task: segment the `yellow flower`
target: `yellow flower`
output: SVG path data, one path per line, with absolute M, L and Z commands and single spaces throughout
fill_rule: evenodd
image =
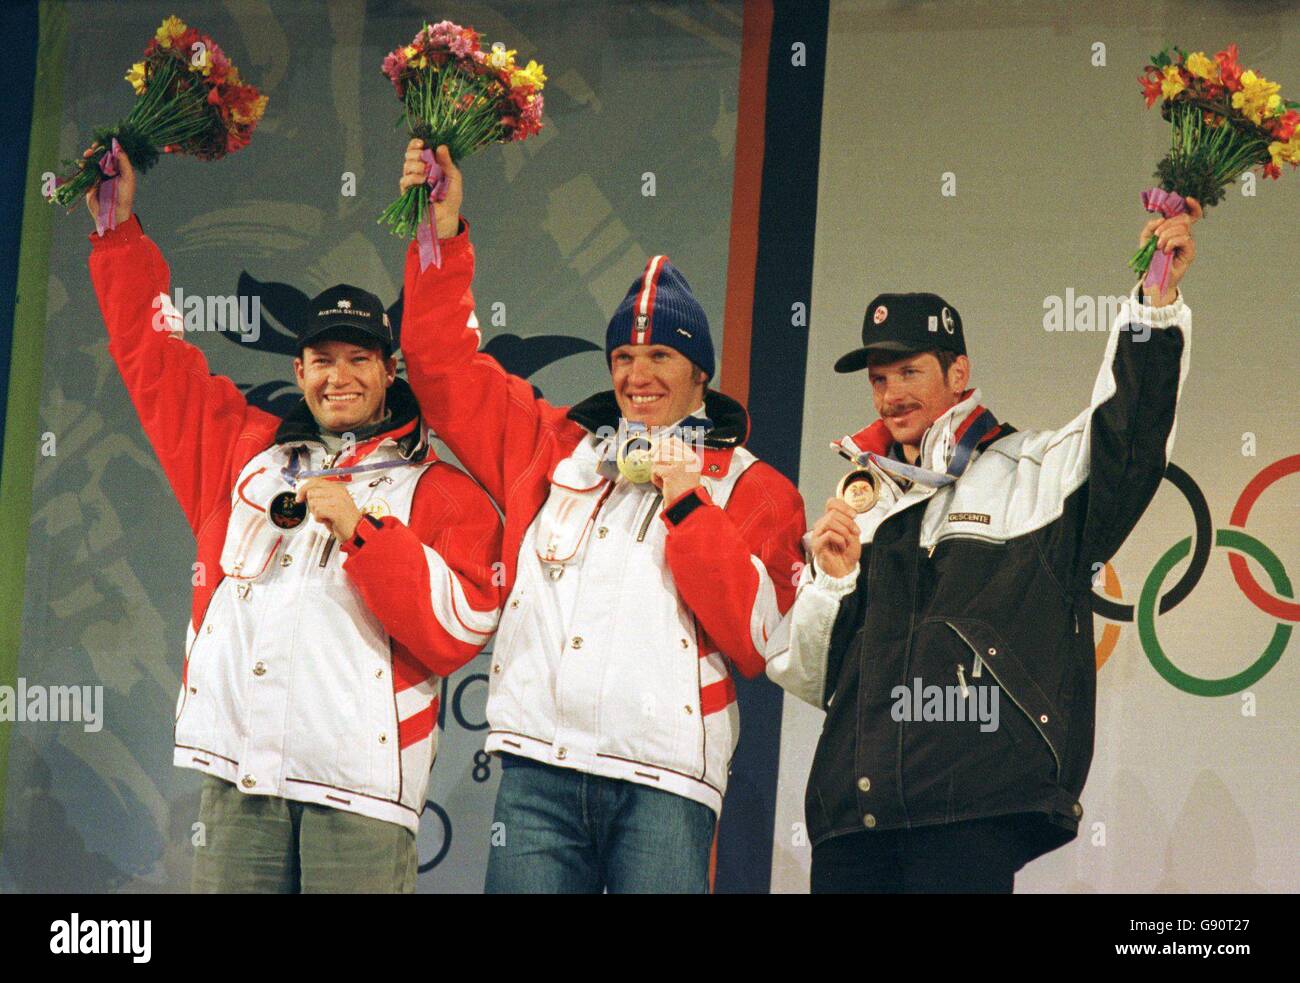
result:
M 136 95 L 142 94 L 145 90 L 145 64 L 142 62 L 136 62 L 124 77 L 132 86 Z
M 1300 164 L 1300 130 L 1298 130 L 1288 142 L 1273 141 L 1268 148 L 1273 164 L 1280 167 L 1281 163 Z
M 1242 87 L 1240 91 L 1233 93 L 1232 104 L 1234 108 L 1239 109 L 1254 123 L 1261 124 L 1265 115 L 1271 115 L 1281 106 L 1280 86 L 1256 75 L 1251 69 L 1242 73 L 1241 80 Z
M 1202 52 L 1194 52 L 1186 58 L 1185 67 L 1189 73 L 1195 77 L 1201 78 L 1216 84 L 1219 80 L 1218 66 L 1216 62 L 1209 58 Z
M 187 29 L 186 25 L 173 15 L 165 19 L 157 30 L 155 36 L 160 46 L 165 49 L 170 48 L 173 41 L 181 36 Z
M 413 59 L 414 59 L 418 52 L 418 49 L 412 45 L 408 45 L 402 50 L 408 62 Z
M 543 72 L 543 66 L 534 61 L 530 60 L 526 68 L 514 70 L 511 74 L 510 83 L 513 86 L 528 84 L 538 91 L 542 90 L 547 77 Z
M 486 56 L 486 62 L 492 69 L 513 71 L 515 67 L 515 56 L 518 52 L 513 49 L 508 50 L 501 46 L 493 46 Z
M 1168 65 L 1163 69 L 1162 95 L 1164 99 L 1171 99 L 1184 90 L 1185 86 L 1178 67 L 1174 65 Z
M 245 124 L 257 122 L 263 117 L 268 100 L 267 96 L 261 95 L 249 105 L 249 112 L 245 113 L 237 106 L 232 108 L 231 115 L 236 123 Z

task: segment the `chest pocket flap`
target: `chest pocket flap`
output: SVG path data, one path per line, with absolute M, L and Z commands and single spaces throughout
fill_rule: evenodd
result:
M 536 545 L 537 556 L 543 563 L 564 564 L 578 556 L 594 523 L 596 515 L 612 487 L 608 481 L 574 459 L 565 459 L 557 464 L 550 478 L 551 486 L 547 500 L 540 515 Z

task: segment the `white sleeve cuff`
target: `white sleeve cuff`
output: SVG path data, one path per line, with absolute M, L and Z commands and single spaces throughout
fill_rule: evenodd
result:
M 856 586 L 860 571 L 860 565 L 856 564 L 848 574 L 841 577 L 834 577 L 817 568 L 812 582 L 813 586 L 838 599 L 852 593 Z
M 1150 326 L 1156 329 L 1162 329 L 1177 325 L 1185 325 L 1190 317 L 1190 310 L 1186 304 L 1184 294 L 1179 286 L 1177 300 L 1167 305 L 1159 307 L 1139 303 L 1138 294 L 1141 284 L 1133 286 L 1129 297 L 1132 321 Z

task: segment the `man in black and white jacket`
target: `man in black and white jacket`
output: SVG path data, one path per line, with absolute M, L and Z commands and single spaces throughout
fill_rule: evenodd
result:
M 1173 441 L 1176 403 L 1187 369 L 1192 317 L 1177 288 L 1196 252 L 1190 228 L 1202 209 L 1189 200 L 1190 214 L 1147 222 L 1140 241 L 1154 235 L 1173 261 L 1164 289 L 1147 296 L 1136 287 L 1115 321 L 1089 408 L 1057 431 L 1018 431 L 994 418 L 968 383 L 970 372 L 958 312 L 934 294 L 882 294 L 867 308 L 862 347 L 838 360 L 840 373 L 868 369 L 878 421 L 837 444 L 854 467 L 807 538 L 814 563 L 805 571 L 789 621 L 789 660 L 798 670 L 792 692 L 828 712 L 805 794 L 814 892 L 1009 891 L 1022 864 L 1073 839 L 1083 812 L 1079 800 L 1092 757 L 1095 707 L 1095 662 L 1090 598 L 1094 571 L 1117 551 L 1150 502 L 1163 476 Z

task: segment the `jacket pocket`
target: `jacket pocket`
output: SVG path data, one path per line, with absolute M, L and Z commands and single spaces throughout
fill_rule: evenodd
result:
M 612 487 L 608 481 L 601 479 L 595 484 L 585 487 L 571 486 L 562 482 L 563 476 L 557 467 L 557 474 L 552 477 L 550 492 L 537 520 L 538 524 L 535 546 L 536 558 L 551 570 L 560 570 L 580 557 L 600 508 Z
M 1062 771 L 1062 756 L 1065 738 L 1065 721 L 1059 711 L 1008 646 L 1003 643 L 995 631 L 983 622 L 971 619 L 950 619 L 945 622 L 971 652 L 974 658 L 972 672 L 977 666 L 991 675 L 998 686 L 1030 722 L 1050 750 L 1055 766 L 1055 780 L 1059 781 Z

